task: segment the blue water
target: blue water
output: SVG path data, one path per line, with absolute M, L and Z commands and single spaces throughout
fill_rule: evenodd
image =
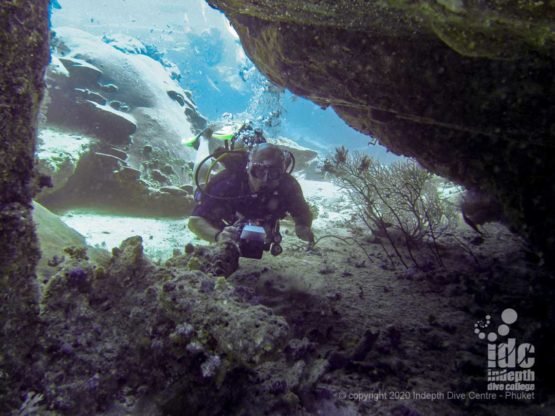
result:
M 238 39 L 223 14 L 207 6 L 204 0 L 189 0 L 182 2 L 171 0 L 160 0 L 156 2 L 149 0 L 58 0 L 60 8 L 52 9 L 51 21 L 53 30 L 60 26 L 73 26 L 97 35 L 107 37 L 119 33 L 135 37 L 145 44 L 150 56 L 168 65 L 173 64 L 179 69 L 180 75 L 179 81 L 183 88 L 191 91 L 199 111 L 210 121 L 218 120 L 226 113 L 231 113 L 235 118 L 252 120 L 266 130 L 268 137 L 285 136 L 301 144 L 319 151 L 324 155 L 342 144 L 350 149 L 367 152 L 385 163 L 395 160 L 395 156 L 379 145 L 371 145 L 373 138 L 359 133 L 348 126 L 330 109 L 323 110 L 311 102 L 270 84 L 245 55 Z

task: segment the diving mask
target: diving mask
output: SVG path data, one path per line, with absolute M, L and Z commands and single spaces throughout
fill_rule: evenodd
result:
M 266 180 L 277 180 L 283 175 L 284 171 L 281 166 L 268 165 L 261 163 L 251 163 L 250 167 L 249 172 L 254 178 L 261 180 L 265 179 Z

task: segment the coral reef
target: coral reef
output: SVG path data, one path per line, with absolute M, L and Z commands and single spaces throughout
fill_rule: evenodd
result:
M 66 133 L 52 129 L 44 128 L 39 128 L 37 142 L 37 169 L 41 174 L 50 178 L 50 182 L 49 186 L 43 187 L 39 193 L 41 199 L 59 190 L 65 186 L 69 178 L 74 174 L 77 163 L 80 157 L 90 149 L 92 138 L 80 135 Z
M 238 247 L 235 243 L 229 242 L 225 242 L 220 244 L 208 246 L 195 246 L 189 243 L 185 248 L 185 253 L 182 255 L 179 253 L 166 262 L 166 266 L 179 266 L 186 267 L 191 270 L 199 270 L 203 272 L 217 277 L 222 276 L 227 277 L 239 268 L 239 262 L 240 252 Z
M 114 399 L 122 395 L 137 398 L 149 396 L 169 414 L 184 414 L 185 409 L 192 414 L 218 414 L 218 406 L 212 406 L 219 395 L 224 403 L 235 377 L 272 357 L 287 342 L 288 324 L 264 306 L 246 304 L 237 300 L 232 286 L 200 271 L 190 271 L 182 267 L 156 267 L 142 254 L 141 237 L 131 237 L 115 250 L 107 268 L 95 267 L 81 256 L 74 256 L 66 261 L 62 270 L 48 281 L 41 302 L 41 317 L 44 327 L 40 342 L 45 352 L 35 369 L 43 373 L 44 399 L 61 414 L 84 415 L 104 411 L 114 404 Z M 212 389 L 210 404 L 203 400 L 206 389 Z
M 285 252 L 292 261 L 267 257 L 268 264 L 243 262 L 241 272 L 226 279 L 190 269 L 193 258 L 199 267 L 219 257 L 234 260 L 234 251 L 206 253 L 188 248 L 183 259 L 190 268 L 175 264 L 158 267 L 145 258 L 139 236 L 124 241 L 106 266 L 94 265 L 91 254 L 76 245 L 65 252 L 65 262 L 52 258 L 51 264 L 62 267 L 47 282 L 41 297 L 34 274 L 39 255 L 30 209 L 35 188 L 33 165 L 37 115 L 48 55 L 47 0 L 1 2 L 0 7 L 2 58 L 0 119 L 0 314 L 2 318 L 0 368 L 0 413 L 79 414 L 203 415 L 232 414 L 482 414 L 545 414 L 553 403 L 552 300 L 553 276 L 535 267 L 521 242 L 501 228 L 490 228 L 472 256 L 453 250 L 448 257 L 452 271 L 386 270 L 378 246 L 362 259 L 351 247 L 322 243 L 320 253 Z M 507 45 L 520 54 L 522 43 L 536 52 L 535 58 L 485 64 L 482 58 L 462 59 L 461 74 L 476 68 L 478 77 L 440 83 L 452 107 L 439 125 L 433 112 L 392 112 L 385 96 L 381 107 L 353 107 L 350 99 L 333 104 L 364 131 L 381 130 L 393 148 L 413 149 L 429 165 L 471 184 L 483 182 L 500 198 L 511 221 L 530 226 L 530 234 L 538 241 L 553 236 L 548 206 L 543 203 L 544 190 L 552 186 L 552 171 L 545 166 L 552 154 L 543 144 L 551 102 L 542 95 L 546 75 L 544 49 L 550 47 L 548 35 L 540 36 L 546 25 L 539 13 L 551 5 L 520 3 L 505 25 L 530 16 L 540 24 Z M 518 338 L 537 346 L 537 402 L 423 401 L 362 401 L 351 398 L 356 391 L 478 391 L 485 381 L 487 345 L 475 336 L 471 323 L 493 310 L 503 310 L 508 304 L 519 311 Z M 261 13 L 259 7 L 276 4 L 263 15 L 297 23 L 306 14 L 320 18 L 320 24 L 351 22 L 351 29 L 387 22 L 392 10 L 359 7 L 367 2 L 353 2 L 345 8 L 328 0 L 318 3 L 335 9 L 319 9 L 317 2 L 256 2 L 250 13 Z M 252 42 L 297 35 L 328 47 L 322 80 L 346 77 L 334 57 L 352 52 L 328 40 L 336 36 L 359 46 L 365 38 L 332 25 L 333 30 L 269 30 L 264 37 L 265 24 L 236 16 L 234 23 L 247 21 Z M 409 69 L 425 79 L 427 72 L 410 60 L 402 61 L 413 45 L 395 51 L 403 66 L 391 60 L 387 42 L 377 45 L 377 63 L 388 64 L 393 94 L 413 91 L 405 105 L 426 106 L 419 91 L 439 101 L 440 96 L 400 81 L 398 70 Z M 454 145 L 468 136 L 454 134 L 458 115 L 465 126 L 496 133 L 487 120 L 499 121 L 504 139 L 497 145 L 498 135 L 471 134 L 465 149 Z M 492 67 L 509 68 L 515 69 L 506 76 L 507 87 L 521 81 L 522 91 L 498 89 L 501 101 L 485 99 L 500 73 L 487 74 Z M 457 55 L 445 53 L 436 38 L 423 37 L 428 57 L 440 63 L 446 57 L 460 64 Z M 281 69 L 291 83 L 307 58 L 306 47 L 298 64 L 293 59 Z M 423 24 L 394 19 L 390 29 L 423 30 Z M 354 52 L 348 84 L 357 86 L 356 73 L 371 73 L 371 68 L 357 68 Z M 460 3 L 443 1 L 435 9 L 459 13 Z M 383 12 L 384 20 L 361 18 L 348 12 Z M 326 105 L 323 81 L 308 90 L 323 96 L 312 98 Z M 106 163 L 121 164 L 122 154 L 101 152 Z M 173 173 L 162 163 L 151 169 L 167 177 Z M 427 2 L 395 7 L 425 11 Z M 333 82 L 334 92 L 362 96 Z M 120 167 L 123 178 L 137 180 L 136 172 Z M 156 151 L 146 143 L 140 149 L 143 158 Z M 509 127 L 520 120 L 527 137 Z M 337 234 L 346 230 L 343 223 L 326 231 Z M 475 9 L 490 3 L 467 5 L 471 18 Z M 415 128 L 428 122 L 432 116 L 431 130 Z M 482 57 L 485 44 L 471 49 Z M 210 271 L 214 274 L 228 274 L 235 264 L 228 269 Z M 453 89 L 462 93 L 460 102 L 453 99 Z M 270 56 L 283 54 L 278 43 Z M 411 126 L 413 144 L 404 136 Z M 475 93 L 477 102 L 462 99 Z M 499 19 L 488 23 L 499 30 Z M 455 48 L 470 55 L 464 45 Z M 462 236 L 473 245 L 474 236 Z M 527 173 L 538 174 L 520 182 Z

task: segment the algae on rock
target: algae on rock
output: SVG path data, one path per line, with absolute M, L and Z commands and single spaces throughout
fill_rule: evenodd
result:
M 37 240 L 31 214 L 31 201 L 35 191 L 34 180 L 34 155 L 38 110 L 44 87 L 44 72 L 49 59 L 48 40 L 48 0 L 0 2 L 0 45 L 0 59 L 2 66 L 0 73 L 0 292 L 0 314 L 2 325 L 0 332 L 0 343 L 2 347 L 0 358 L 0 413 L 7 413 L 11 408 L 19 406 L 21 390 L 36 382 L 31 366 L 38 329 L 38 292 L 35 275 L 35 269 L 39 256 Z
M 178 414 L 183 407 L 194 408 L 202 402 L 200 395 L 205 394 L 203 389 L 191 388 L 198 385 L 212 387 L 211 394 L 214 399 L 228 395 L 233 389 L 233 377 L 273 357 L 286 342 L 289 335 L 287 323 L 264 306 L 242 303 L 235 294 L 234 286 L 217 284 L 213 276 L 179 266 L 159 267 L 152 264 L 143 254 L 142 238 L 130 237 L 115 250 L 107 268 L 96 268 L 81 256 L 67 260 L 62 270 L 48 281 L 41 304 L 41 317 L 45 325 L 42 347 L 44 351 L 42 366 L 45 370 L 42 384 L 47 402 L 63 414 L 80 415 L 90 414 L 90 409 L 104 410 L 113 405 L 113 397 L 121 393 L 138 399 L 149 395 L 161 408 L 172 407 L 170 414 Z M 216 414 L 217 406 L 204 411 Z

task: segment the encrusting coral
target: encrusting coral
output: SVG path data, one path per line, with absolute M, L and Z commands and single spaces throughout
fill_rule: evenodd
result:
M 80 255 L 67 260 L 63 269 L 48 281 L 41 304 L 41 316 L 45 330 L 41 342 L 44 354 L 37 368 L 44 368 L 42 384 L 46 402 L 62 414 L 83 415 L 105 410 L 113 403 L 113 398 L 124 393 L 129 397 L 154 396 L 159 406 L 172 415 L 185 406 L 201 412 L 203 390 L 210 387 L 214 398 L 229 394 L 230 389 L 220 388 L 230 382 L 228 374 L 245 371 L 269 358 L 288 341 L 288 324 L 265 306 L 241 303 L 235 294 L 233 286 L 199 271 L 192 271 L 180 266 L 157 267 L 144 257 L 141 237 L 131 237 L 114 250 L 110 264 L 106 269 L 96 268 Z

